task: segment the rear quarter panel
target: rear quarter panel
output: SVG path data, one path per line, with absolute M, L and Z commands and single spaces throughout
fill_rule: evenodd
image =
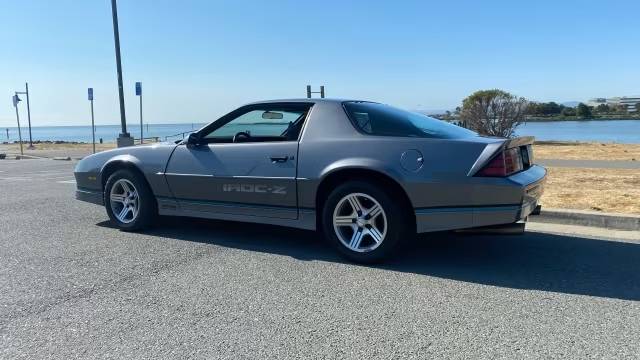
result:
M 468 173 L 482 152 L 488 144 L 505 141 L 501 139 L 476 138 L 459 140 L 376 136 L 363 134 L 357 131 L 346 116 L 342 106 L 331 104 L 318 104 L 314 108 L 302 137 L 299 149 L 299 206 L 303 208 L 315 208 L 316 192 L 321 181 L 328 175 L 341 169 L 362 168 L 378 171 L 397 181 L 407 193 L 414 208 L 513 204 L 522 201 L 522 191 L 511 182 L 505 179 L 470 177 Z M 418 150 L 423 156 L 423 166 L 414 172 L 401 167 L 400 159 L 406 150 Z

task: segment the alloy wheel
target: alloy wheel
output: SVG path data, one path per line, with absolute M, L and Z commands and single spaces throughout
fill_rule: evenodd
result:
M 387 218 L 384 210 L 378 201 L 369 195 L 362 193 L 352 193 L 343 197 L 336 206 L 333 215 L 333 220 L 334 230 L 341 243 L 350 250 L 358 252 L 368 252 L 373 250 L 380 246 L 384 240 L 387 232 Z
M 138 215 L 140 207 L 139 193 L 131 181 L 124 179 L 119 179 L 112 185 L 110 193 L 110 200 L 111 210 L 114 216 L 121 222 L 126 224 L 134 221 Z

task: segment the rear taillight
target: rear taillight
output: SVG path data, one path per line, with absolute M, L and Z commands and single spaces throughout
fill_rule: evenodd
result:
M 523 170 L 523 163 L 521 154 L 519 148 L 511 148 L 503 151 L 496 156 L 475 175 L 478 176 L 501 177 L 508 176 L 516 172 Z
M 512 148 L 504 151 L 504 155 L 507 175 L 523 170 L 523 163 L 520 148 Z

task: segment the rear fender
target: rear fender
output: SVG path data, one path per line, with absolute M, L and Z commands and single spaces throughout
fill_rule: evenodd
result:
M 346 159 L 342 159 L 330 164 L 321 171 L 320 179 L 324 179 L 331 174 L 341 170 L 354 169 L 360 169 L 379 172 L 389 177 L 399 183 L 401 183 L 401 176 L 393 169 L 386 165 L 380 160 L 369 158 L 350 158 Z

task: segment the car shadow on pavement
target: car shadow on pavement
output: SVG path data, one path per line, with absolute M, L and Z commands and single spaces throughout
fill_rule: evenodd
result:
M 382 264 L 372 267 L 394 271 L 405 272 L 494 286 L 631 300 L 640 300 L 640 244 L 634 243 L 529 232 L 523 235 L 481 235 L 445 232 L 424 234 L 407 244 L 393 258 Z M 314 232 L 291 229 L 275 226 L 185 218 L 163 218 L 160 226 L 144 233 L 149 235 L 210 244 L 239 249 L 283 255 L 306 261 L 313 260 L 347 263 Z M 105 221 L 99 226 L 110 226 Z

